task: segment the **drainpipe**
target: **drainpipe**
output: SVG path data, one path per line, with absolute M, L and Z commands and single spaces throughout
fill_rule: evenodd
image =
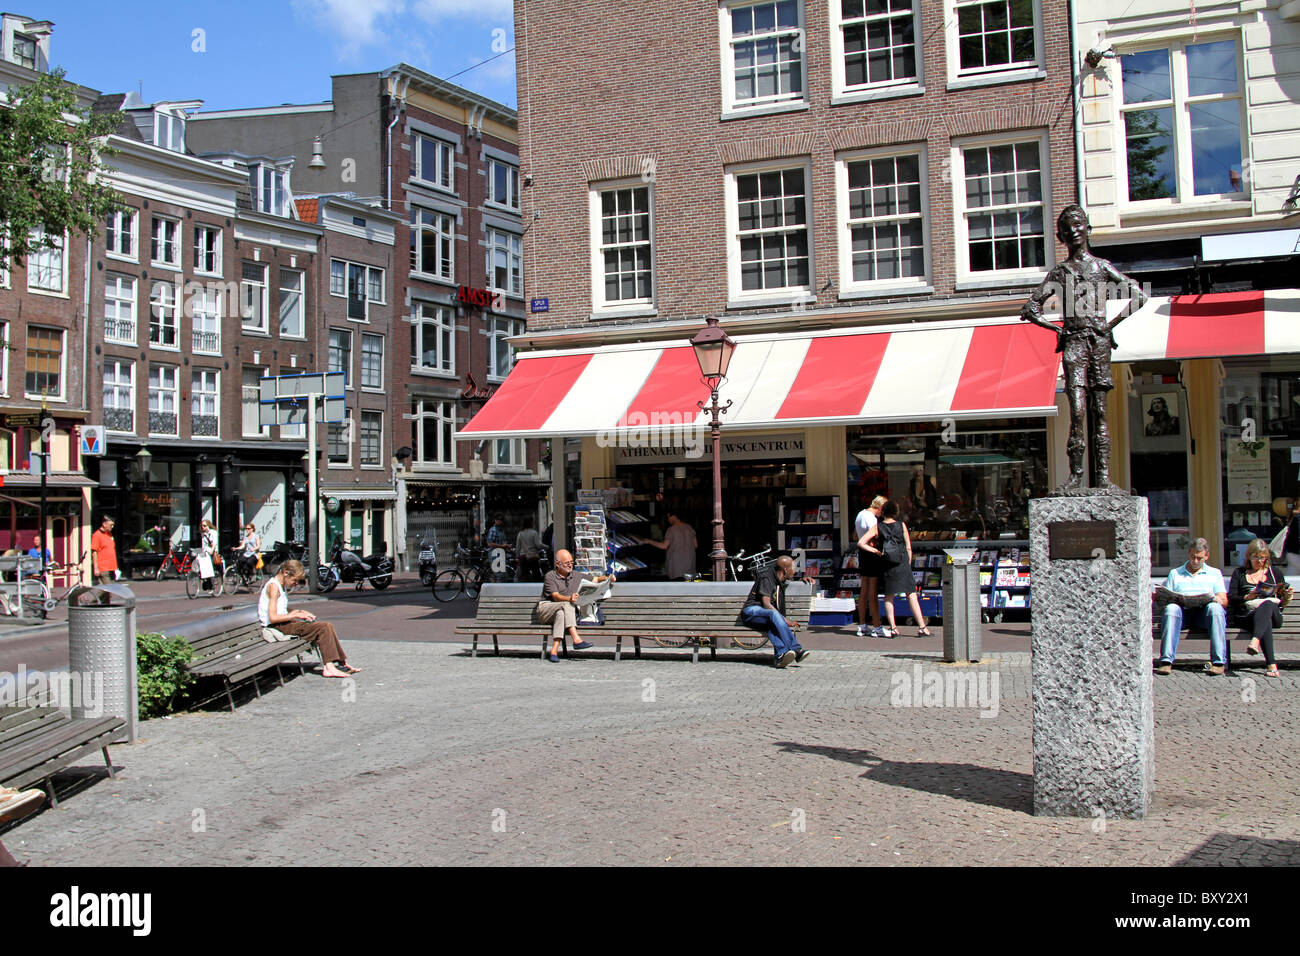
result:
M 1069 14 L 1069 37 L 1072 80 L 1073 127 L 1076 167 L 1075 184 L 1076 202 L 1083 206 L 1083 180 L 1084 174 L 1082 112 L 1082 79 L 1079 68 L 1080 50 L 1077 41 L 1077 4 L 1071 2 L 1068 6 Z
M 408 76 L 400 75 L 395 79 L 393 99 L 399 105 L 386 131 L 386 209 L 391 212 L 392 208 L 392 131 L 405 108 L 405 96 L 410 80 Z

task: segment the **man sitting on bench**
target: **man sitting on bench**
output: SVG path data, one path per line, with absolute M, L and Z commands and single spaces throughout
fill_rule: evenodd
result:
M 786 583 L 795 576 L 796 570 L 792 558 L 782 555 L 774 563 L 756 572 L 756 579 L 736 622 L 743 626 L 767 633 L 774 650 L 776 668 L 786 668 L 792 663 L 802 663 L 811 652 L 801 647 L 793 631 L 801 626 L 784 614 L 784 595 Z
M 1226 609 L 1228 602 L 1227 589 L 1221 572 L 1207 564 L 1209 545 L 1206 539 L 1198 538 L 1190 545 L 1187 563 L 1170 571 L 1165 583 L 1156 593 L 1157 603 L 1167 599 L 1162 618 L 1161 653 L 1155 673 L 1171 674 L 1184 621 L 1191 628 L 1208 631 L 1211 645 L 1211 660 L 1205 667 L 1205 672 L 1214 675 L 1223 675 L 1226 668 Z
M 584 579 L 582 572 L 574 571 L 573 555 L 565 549 L 555 552 L 554 569 L 546 574 L 543 581 L 542 595 L 536 609 L 537 620 L 541 623 L 551 625 L 552 646 L 548 658 L 549 662 L 559 662 L 559 651 L 563 635 L 567 629 L 575 650 L 583 650 L 592 647 L 592 643 L 581 640 L 577 628 L 577 623 L 581 586 Z M 590 580 L 601 582 L 608 578 L 603 575 Z M 608 576 L 609 581 L 613 582 L 613 576 Z

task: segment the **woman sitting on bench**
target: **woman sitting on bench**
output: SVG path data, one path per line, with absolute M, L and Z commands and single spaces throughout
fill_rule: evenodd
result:
M 1280 677 L 1273 650 L 1273 629 L 1282 625 L 1282 610 L 1291 600 L 1291 590 L 1283 578 L 1279 579 L 1271 566 L 1268 544 L 1258 537 L 1247 546 L 1245 564 L 1234 571 L 1229 588 L 1229 603 L 1242 627 L 1252 631 L 1253 636 L 1247 651 L 1253 655 L 1263 652 L 1267 668 L 1264 674 L 1271 677 Z
M 290 559 L 284 562 L 277 574 L 264 585 L 258 602 L 259 618 L 263 627 L 270 627 L 316 644 L 324 663 L 322 677 L 343 678 L 361 671 L 348 664 L 333 624 L 316 620 L 315 615 L 303 610 L 287 610 L 287 591 L 306 580 L 306 572 L 300 561 Z

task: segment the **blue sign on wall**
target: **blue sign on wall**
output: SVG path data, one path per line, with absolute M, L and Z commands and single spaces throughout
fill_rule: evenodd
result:
M 534 313 L 545 312 L 549 311 L 549 298 L 533 298 L 531 301 L 531 311 Z

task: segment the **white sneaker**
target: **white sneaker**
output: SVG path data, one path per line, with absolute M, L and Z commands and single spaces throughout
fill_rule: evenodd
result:
M 857 628 L 856 637 L 863 638 L 869 636 L 869 628 L 865 625 L 859 625 Z

